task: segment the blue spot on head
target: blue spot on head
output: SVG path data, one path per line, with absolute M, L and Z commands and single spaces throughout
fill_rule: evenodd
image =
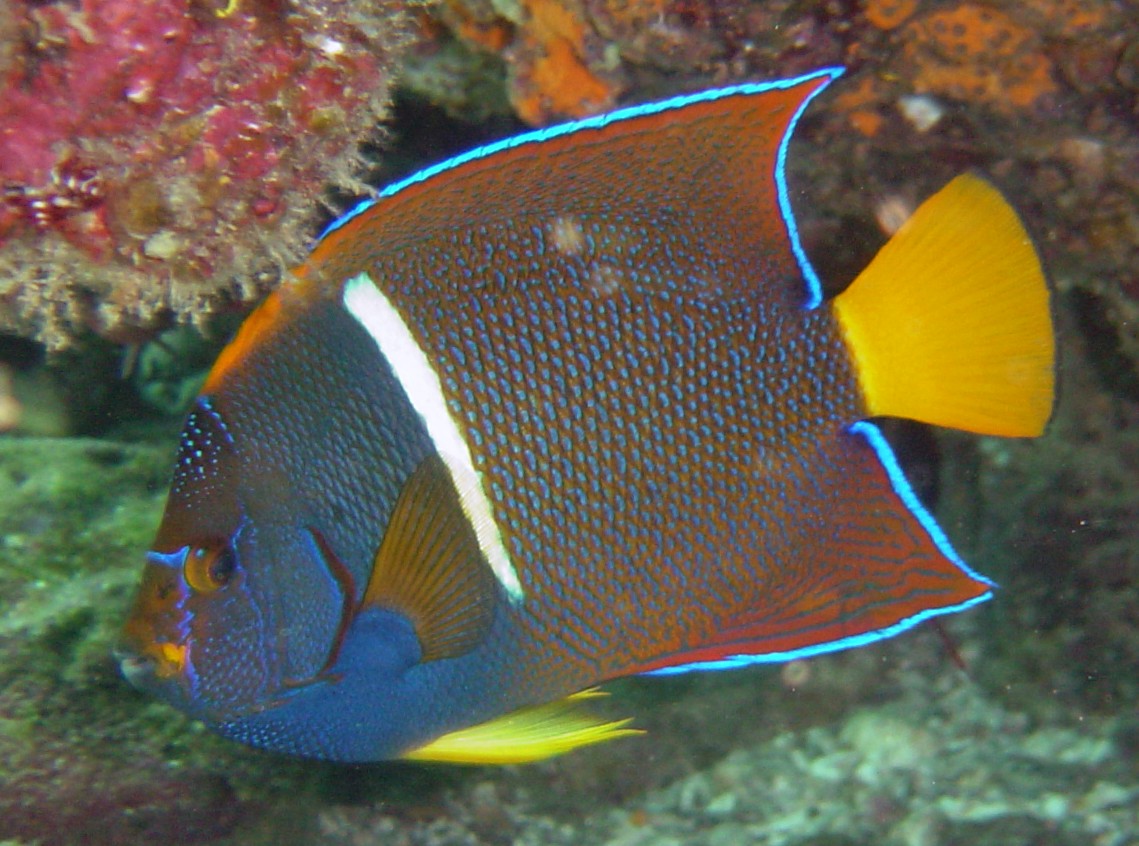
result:
M 233 438 L 223 418 L 214 408 L 210 396 L 199 396 L 188 416 L 183 428 L 172 487 L 174 492 L 178 492 L 191 481 L 205 481 L 217 475 L 218 457 L 221 451 L 233 444 Z

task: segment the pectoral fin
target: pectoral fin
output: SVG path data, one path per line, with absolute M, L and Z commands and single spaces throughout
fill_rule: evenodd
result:
M 425 459 L 408 480 L 395 507 L 379 549 L 362 606 L 397 609 L 411 621 L 420 642 L 422 662 L 455 657 L 470 651 L 483 639 L 492 622 L 497 584 L 481 553 L 475 532 L 464 512 L 445 465 L 437 455 Z

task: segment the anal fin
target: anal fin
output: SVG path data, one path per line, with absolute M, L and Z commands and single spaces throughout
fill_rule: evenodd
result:
M 993 583 L 966 566 L 934 519 L 916 497 L 884 437 L 873 424 L 862 421 L 839 435 L 821 466 L 830 467 L 812 508 L 827 519 L 797 539 L 794 556 L 780 561 L 773 578 L 763 585 L 760 600 L 741 604 L 736 611 L 721 618 L 714 636 L 677 654 L 667 654 L 637 667 L 636 672 L 661 674 L 732 668 L 759 663 L 778 663 L 861 646 L 899 634 L 928 619 L 962 610 L 991 598 Z
M 622 737 L 643 734 L 641 730 L 628 728 L 629 719 L 609 721 L 597 717 L 578 707 L 581 701 L 604 695 L 596 689 L 588 689 L 561 700 L 521 709 L 479 725 L 446 734 L 426 745 L 405 753 L 403 757 L 411 760 L 471 764 L 508 764 L 527 763 L 567 753 L 575 749 Z
M 393 511 L 374 563 L 372 574 L 363 597 L 363 607 L 391 608 L 408 617 L 420 642 L 422 662 L 454 657 L 470 652 L 484 637 L 492 620 L 497 583 L 481 552 L 476 534 L 462 507 L 444 462 L 437 455 L 426 458 L 408 479 Z

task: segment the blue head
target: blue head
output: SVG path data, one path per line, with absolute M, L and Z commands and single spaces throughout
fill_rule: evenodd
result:
M 392 704 L 390 720 L 379 717 L 406 687 L 405 672 L 419 660 L 419 645 L 411 625 L 399 613 L 361 607 L 376 550 L 401 484 L 431 446 L 418 419 L 399 402 L 398 385 L 377 376 L 360 385 L 359 373 L 376 371 L 374 344 L 344 315 L 319 303 L 284 330 L 274 296 L 267 301 L 268 319 L 255 314 L 217 364 L 186 422 L 168 501 L 119 650 L 124 673 L 130 681 L 225 734 L 256 745 L 321 757 L 378 759 L 402 743 L 401 714 Z M 362 725 L 366 716 L 369 736 L 349 739 L 346 729 L 330 733 L 331 724 Z M 298 366 L 298 360 L 325 361 L 320 368 Z
M 148 555 L 142 583 L 125 630 L 122 648 L 124 670 L 132 682 L 197 717 L 214 725 L 270 706 L 295 690 L 318 681 L 333 661 L 343 633 L 345 613 L 355 600 L 354 580 L 306 518 L 304 504 L 293 499 L 274 465 L 250 475 L 242 460 L 240 434 L 233 431 L 208 397 L 201 398 L 187 419 L 172 488 L 156 541 Z

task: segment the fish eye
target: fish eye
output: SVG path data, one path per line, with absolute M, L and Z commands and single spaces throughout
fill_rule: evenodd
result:
M 193 590 L 199 593 L 210 593 L 227 584 L 231 579 L 237 568 L 234 552 L 227 543 L 216 546 L 196 546 L 191 549 L 186 559 L 184 571 L 186 581 Z

